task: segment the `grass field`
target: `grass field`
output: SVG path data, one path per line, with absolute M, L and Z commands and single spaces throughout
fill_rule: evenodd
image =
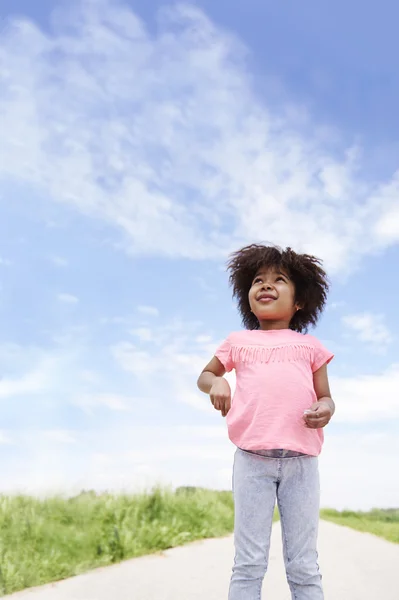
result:
M 57 498 L 42 500 L 29 497 L 0 497 L 0 596 L 29 587 L 61 579 L 87 571 L 93 568 L 111 564 L 126 559 L 181 545 L 194 540 L 225 535 L 233 530 L 233 503 L 231 493 L 187 488 L 174 492 L 158 489 L 146 494 L 131 496 L 94 495 L 85 493 L 71 499 Z
M 399 509 L 391 509 L 383 510 L 377 509 L 367 512 L 357 512 L 347 511 L 339 512 L 334 510 L 326 509 L 321 512 L 321 517 L 337 524 L 349 527 L 362 532 L 368 532 L 395 543 L 399 543 Z
M 85 493 L 73 498 L 51 498 L 42 500 L 24 496 L 0 496 L 0 596 L 26 588 L 58 580 L 82 573 L 91 569 L 177 546 L 199 539 L 222 536 L 232 532 L 234 515 L 232 493 L 190 488 L 182 488 L 174 492 L 158 488 L 148 493 L 131 496 Z M 399 510 L 383 511 L 376 510 L 369 513 L 339 512 L 325 509 L 322 513 L 323 518 L 363 531 L 368 531 L 394 542 L 399 543 Z

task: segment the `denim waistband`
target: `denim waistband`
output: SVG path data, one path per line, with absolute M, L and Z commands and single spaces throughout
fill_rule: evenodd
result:
M 247 450 L 243 448 L 239 448 L 243 451 L 269 458 L 293 458 L 297 457 L 306 456 L 306 454 L 304 453 L 283 449 L 277 449 L 261 450 L 263 449 L 255 450 Z

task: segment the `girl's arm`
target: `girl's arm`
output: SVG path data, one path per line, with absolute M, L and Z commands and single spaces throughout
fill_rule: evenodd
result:
M 321 428 L 327 425 L 331 419 L 335 411 L 335 404 L 331 396 L 327 371 L 327 365 L 324 365 L 313 374 L 313 380 L 315 392 L 318 400 L 312 406 L 310 410 L 306 411 L 304 417 L 306 425 L 311 428 Z
M 231 391 L 228 381 L 222 376 L 226 373 L 225 368 L 219 359 L 215 355 L 210 362 L 206 365 L 198 379 L 197 384 L 199 389 L 203 392 L 210 395 L 211 401 L 215 409 L 221 411 L 222 416 L 226 416 L 231 406 Z
M 199 389 L 204 393 L 209 394 L 211 390 L 212 386 L 215 382 L 215 380 L 222 378 L 226 371 L 223 365 L 219 359 L 215 355 L 211 360 L 205 367 L 199 377 L 197 383 Z
M 331 411 L 331 417 L 335 411 L 335 404 L 331 396 L 328 377 L 327 369 L 327 365 L 324 365 L 314 373 L 313 378 L 314 387 L 319 404 L 322 402 L 328 405 Z

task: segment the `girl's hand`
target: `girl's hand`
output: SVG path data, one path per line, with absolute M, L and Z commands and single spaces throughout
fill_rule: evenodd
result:
M 312 405 L 311 409 L 304 411 L 304 418 L 306 427 L 316 429 L 325 427 L 329 422 L 333 414 L 333 409 L 329 402 L 325 401 L 318 401 Z
M 222 377 L 217 377 L 212 385 L 211 389 L 209 393 L 211 401 L 215 409 L 221 411 L 223 417 L 225 417 L 229 411 L 231 407 L 231 391 L 230 386 L 226 379 Z

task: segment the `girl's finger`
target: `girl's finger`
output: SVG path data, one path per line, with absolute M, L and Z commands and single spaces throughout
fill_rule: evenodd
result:
M 309 417 L 305 419 L 305 422 L 311 424 L 315 424 L 319 422 L 320 420 L 320 419 L 313 417 Z
M 309 421 L 316 422 L 324 418 L 326 416 L 318 412 L 313 412 L 305 415 L 305 419 Z
M 229 410 L 229 404 L 227 400 L 224 402 L 222 414 L 225 418 Z
M 313 421 L 305 422 L 305 426 L 309 428 L 316 429 L 324 427 L 328 422 L 328 420 L 324 419 L 318 419 L 317 421 Z
M 304 412 L 304 418 L 307 419 L 311 418 L 315 418 L 317 417 L 319 413 L 313 410 L 308 410 Z

